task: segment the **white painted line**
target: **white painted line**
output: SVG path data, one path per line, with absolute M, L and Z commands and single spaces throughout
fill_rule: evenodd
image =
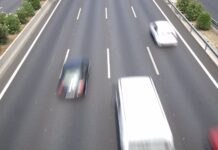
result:
M 110 51 L 108 47 L 107 50 L 107 62 L 108 74 L 108 78 L 109 80 L 111 76 L 110 75 Z
M 132 11 L 135 18 L 137 18 L 136 14 L 134 10 L 133 6 L 131 6 Z
M 149 54 L 151 60 L 154 68 L 157 75 L 159 75 L 159 72 L 156 64 L 152 55 L 149 47 L 146 47 Z
M 64 65 L 68 57 L 70 49 L 68 49 L 66 53 L 63 65 Z
M 105 18 L 107 21 L 108 17 L 107 8 L 105 8 Z
M 63 67 L 67 60 L 69 53 L 70 49 L 68 49 L 66 53 L 64 61 L 62 67 L 59 77 L 59 79 L 60 79 L 63 69 Z
M 81 11 L 81 7 L 78 12 L 77 19 L 78 21 L 80 16 Z
M 24 56 L 23 58 L 17 67 L 12 75 L 3 89 L 0 94 L 0 99 L 1 101 L 5 93 L 15 77 L 21 67 L 27 58 L 34 46 L 44 30 L 51 18 L 59 5 L 62 0 L 60 0 L 57 4 L 49 17 L 45 23 L 35 39 L 31 45 L 27 52 Z
M 189 51 L 198 63 L 209 78 L 218 90 L 218 84 L 217 82 L 206 68 L 197 56 L 193 51 L 191 48 L 184 39 L 178 31 L 173 25 L 171 22 L 161 9 L 155 1 L 156 0 L 153 0 L 153 1 L 162 14 L 174 28 L 176 31 L 178 35 Z

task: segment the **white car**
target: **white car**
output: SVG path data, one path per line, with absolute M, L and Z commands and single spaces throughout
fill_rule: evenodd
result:
M 162 21 L 157 21 L 150 23 L 150 32 L 153 37 L 153 38 L 158 46 L 160 47 L 167 46 L 176 46 L 178 42 L 177 41 L 177 37 L 175 29 L 171 26 L 172 25 L 168 23 L 170 22 L 164 21 L 160 20 Z

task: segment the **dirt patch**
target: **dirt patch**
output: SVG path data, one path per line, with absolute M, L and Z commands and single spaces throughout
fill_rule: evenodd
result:
M 218 50 L 218 32 L 212 29 L 211 29 L 207 31 L 200 31 L 203 35 L 207 37 L 207 39 L 211 42 L 209 43 L 213 44 L 213 46 L 215 46 Z

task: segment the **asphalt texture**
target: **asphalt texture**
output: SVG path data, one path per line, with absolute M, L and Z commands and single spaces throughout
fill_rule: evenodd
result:
M 218 125 L 218 94 L 217 89 L 194 58 L 190 53 L 184 43 L 178 38 L 178 47 L 166 48 L 158 48 L 153 41 L 149 33 L 149 23 L 156 20 L 163 20 L 164 18 L 156 6 L 153 1 L 115 0 L 106 0 L 102 1 L 94 0 L 63 0 L 46 27 L 30 54 L 6 92 L 0 103 L 0 149 L 11 150 L 66 150 L 70 149 L 77 150 L 118 150 L 118 146 L 117 127 L 115 113 L 115 87 L 118 78 L 125 76 L 152 76 L 173 134 L 175 146 L 177 150 L 203 150 L 208 146 L 207 135 L 208 129 L 213 126 Z M 87 95 L 83 98 L 76 100 L 67 100 L 61 99 L 56 96 L 56 89 L 59 77 L 66 53 L 69 48 L 69 59 L 81 57 L 89 58 L 90 62 L 90 71 Z M 169 18 L 175 27 L 180 33 L 200 59 L 217 82 L 218 80 L 218 72 L 217 68 L 196 42 L 175 17 L 167 6 L 160 0 L 156 1 Z M 157 76 L 146 48 L 149 47 L 158 68 L 160 74 Z M 108 76 L 107 49 L 109 49 L 110 57 L 110 79 Z M 136 19 L 134 16 L 131 6 L 135 9 Z M 107 20 L 105 17 L 105 8 L 107 8 Z M 80 7 L 81 11 L 78 18 L 78 14 Z
M 0 0 L 0 11 L 2 11 L 8 13 L 13 12 L 21 5 L 22 1 L 23 0 Z

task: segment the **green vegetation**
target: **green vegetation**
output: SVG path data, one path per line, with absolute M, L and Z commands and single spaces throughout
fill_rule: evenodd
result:
M 20 30 L 20 22 L 16 14 L 8 14 L 7 16 L 6 14 L 5 24 L 6 24 L 8 28 L 8 32 L 11 34 L 14 34 L 19 32 Z
M 177 0 L 176 6 L 181 12 L 181 13 L 185 14 L 186 18 L 190 21 L 197 21 L 196 23 L 197 28 L 204 30 L 206 30 L 210 29 L 211 23 L 211 19 L 210 15 L 206 12 L 204 10 L 201 4 L 199 3 L 195 0 Z
M 0 24 L 4 24 L 5 22 L 6 13 L 2 12 L 0 12 Z
M 33 16 L 35 13 L 33 8 L 30 2 L 26 1 L 24 1 L 21 6 L 21 7 L 16 10 L 16 14 L 17 14 L 19 19 L 22 24 L 28 23 L 27 22 L 27 18 Z
M 205 30 L 209 30 L 211 25 L 211 15 L 210 17 L 209 13 L 205 12 L 203 12 L 198 16 L 197 20 L 196 25 L 198 29 Z
M 18 9 L 17 8 L 16 13 L 19 19 L 21 24 L 23 24 L 27 23 L 27 17 L 26 12 L 23 7 L 22 7 Z
M 21 7 L 23 8 L 26 13 L 26 16 L 29 17 L 34 16 L 35 12 L 33 11 L 35 11 L 33 7 L 30 2 L 26 1 L 23 2 Z
M 196 2 L 197 1 L 194 1 L 190 2 L 185 13 L 186 16 L 189 21 L 196 21 L 196 20 L 201 13 L 202 13 L 203 9 L 202 5 L 201 4 Z
M 8 33 L 8 28 L 6 24 L 5 25 L 6 16 L 7 14 L 3 12 L 0 12 L 0 44 L 5 44 L 6 43 L 8 38 L 7 39 Z
M 183 13 L 185 13 L 190 2 L 190 0 L 178 0 L 176 4 L 176 7 Z
M 0 24 L 0 44 L 5 44 L 7 42 L 8 30 L 7 26 L 3 24 Z
M 40 0 L 25 0 L 29 2 L 30 2 L 34 9 L 36 10 L 40 9 L 41 5 L 40 4 Z

